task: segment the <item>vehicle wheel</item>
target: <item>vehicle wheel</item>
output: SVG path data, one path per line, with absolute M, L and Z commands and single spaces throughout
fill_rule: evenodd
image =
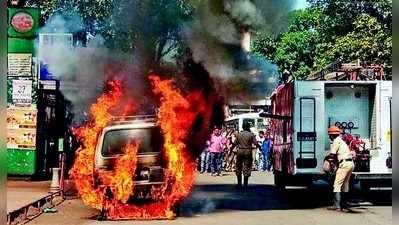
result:
M 362 181 L 364 182 L 359 183 L 361 184 L 361 191 L 365 193 L 368 193 L 371 189 L 371 185 L 369 183 Z
M 281 172 L 275 172 L 274 177 L 274 182 L 276 187 L 280 190 L 285 190 L 286 184 L 286 182 L 284 174 Z

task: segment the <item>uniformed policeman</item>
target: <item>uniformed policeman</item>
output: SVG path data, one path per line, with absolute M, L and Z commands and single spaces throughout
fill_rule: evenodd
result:
M 348 146 L 342 139 L 340 136 L 341 131 L 338 127 L 333 126 L 328 129 L 329 138 L 332 142 L 331 148 L 330 155 L 337 158 L 339 164 L 336 173 L 333 192 L 334 192 L 334 205 L 327 208 L 331 210 L 347 211 L 348 209 L 345 201 L 347 193 L 349 192 L 349 188 L 351 175 L 354 169 L 354 163 L 352 159 L 352 155 Z
M 237 154 L 236 159 L 236 169 L 237 183 L 237 187 L 241 189 L 242 187 L 242 175 L 244 175 L 244 186 L 242 190 L 245 192 L 247 191 L 249 177 L 251 176 L 252 166 L 252 153 L 253 145 L 259 146 L 256 140 L 255 136 L 250 130 L 250 123 L 243 123 L 243 131 L 235 134 L 235 140 L 232 147 L 238 146 Z

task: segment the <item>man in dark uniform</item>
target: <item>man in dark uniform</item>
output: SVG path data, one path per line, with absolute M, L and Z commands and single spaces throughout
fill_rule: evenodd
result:
M 256 139 L 255 135 L 250 131 L 250 123 L 243 123 L 243 131 L 235 134 L 235 140 L 233 144 L 233 148 L 238 144 L 238 149 L 236 159 L 236 169 L 237 183 L 237 187 L 241 189 L 242 187 L 242 173 L 244 176 L 244 186 L 242 190 L 246 193 L 248 185 L 248 180 L 251 175 L 252 167 L 252 153 L 253 145 L 259 146 Z

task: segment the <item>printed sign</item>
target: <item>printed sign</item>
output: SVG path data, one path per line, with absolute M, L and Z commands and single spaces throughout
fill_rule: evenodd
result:
M 12 17 L 11 22 L 12 27 L 17 31 L 21 33 L 29 32 L 32 29 L 34 25 L 34 21 L 31 15 L 27 13 L 23 12 L 18 12 L 20 13 L 17 13 Z
M 35 108 L 31 107 L 22 107 L 12 106 L 7 108 L 7 128 L 9 129 L 28 128 L 35 129 L 36 127 L 37 115 L 37 111 Z
M 10 54 L 12 53 L 8 54 L 8 76 L 32 76 L 32 54 Z
M 7 148 L 12 149 L 23 149 L 30 150 L 35 149 L 36 145 L 36 129 L 7 129 Z
M 297 140 L 300 141 L 316 141 L 316 132 L 298 132 L 297 135 Z
M 13 80 L 12 83 L 12 102 L 16 105 L 28 105 L 32 104 L 32 80 Z

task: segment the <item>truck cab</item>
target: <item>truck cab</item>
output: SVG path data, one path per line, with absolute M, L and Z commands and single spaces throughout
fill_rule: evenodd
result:
M 137 167 L 132 177 L 134 184 L 134 193 L 141 197 L 149 195 L 152 187 L 162 185 L 164 181 L 164 162 L 162 152 L 163 142 L 163 138 L 160 127 L 156 123 L 155 116 L 136 116 L 132 117 L 122 117 L 114 118 L 102 131 L 99 135 L 95 152 L 94 169 L 94 186 L 97 187 L 102 184 L 100 173 L 112 172 L 116 160 L 123 155 L 123 147 L 128 144 L 134 139 L 140 141 L 137 157 Z

